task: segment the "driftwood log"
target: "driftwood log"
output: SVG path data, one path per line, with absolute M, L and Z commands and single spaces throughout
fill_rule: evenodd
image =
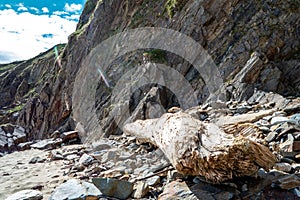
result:
M 167 113 L 158 119 L 138 120 L 132 123 L 125 125 L 123 130 L 126 135 L 135 135 L 140 141 L 152 143 L 161 149 L 174 167 L 178 172 L 187 175 L 197 175 L 204 176 L 207 180 L 215 183 L 241 176 L 250 176 L 255 175 L 260 167 L 266 170 L 270 169 L 276 163 L 276 157 L 270 152 L 268 148 L 245 137 L 227 133 L 218 126 L 212 123 L 206 123 L 194 118 L 188 114 L 180 111 L 176 113 Z

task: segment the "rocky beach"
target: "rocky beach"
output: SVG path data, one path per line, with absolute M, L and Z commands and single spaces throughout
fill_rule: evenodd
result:
M 236 0 L 204 1 L 182 0 L 141 1 L 111 0 L 87 0 L 75 32 L 69 36 L 68 43 L 59 45 L 29 60 L 0 65 L 0 199 L 14 200 L 37 199 L 61 200 L 66 199 L 161 199 L 215 199 L 219 200 L 236 199 L 300 199 L 300 40 L 300 9 L 298 1 L 252 1 Z

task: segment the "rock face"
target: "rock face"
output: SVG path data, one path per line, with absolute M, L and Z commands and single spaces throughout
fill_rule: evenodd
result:
M 58 129 L 63 132 L 74 129 L 75 125 L 70 117 L 71 111 L 79 105 L 74 104 L 72 98 L 74 83 L 78 71 L 86 67 L 83 62 L 88 54 L 99 44 L 108 38 L 125 30 L 141 27 L 161 27 L 176 30 L 192 38 L 207 50 L 218 67 L 223 79 L 227 86 L 227 97 L 239 100 L 245 100 L 258 90 L 278 92 L 283 95 L 294 95 L 299 94 L 299 53 L 300 43 L 298 39 L 299 31 L 295 24 L 299 24 L 299 7 L 292 1 L 285 2 L 279 1 L 259 1 L 251 2 L 243 0 L 199 1 L 188 0 L 178 1 L 169 1 L 165 0 L 148 2 L 144 1 L 129 2 L 124 0 L 88 0 L 79 21 L 76 32 L 72 34 L 66 47 L 60 46 L 62 65 L 61 69 L 55 62 L 53 49 L 31 60 L 7 65 L 0 65 L 0 108 L 5 111 L 0 113 L 0 122 L 5 123 L 12 120 L 25 127 L 31 138 L 42 139 Z M 112 62 L 105 72 L 111 85 L 115 85 L 125 73 L 144 61 L 163 63 L 178 71 L 193 87 L 199 103 L 205 102 L 209 92 L 206 84 L 201 74 L 189 63 L 182 58 L 169 52 L 160 51 L 151 51 L 140 49 L 122 56 Z M 99 136 L 121 133 L 112 116 L 111 91 L 102 80 L 96 92 L 97 116 L 104 131 Z M 153 83 L 134 91 L 124 89 L 123 93 L 132 97 L 128 104 L 131 113 L 152 87 L 158 86 Z M 167 109 L 173 106 L 179 106 L 175 95 L 166 88 L 159 86 L 160 100 L 163 108 Z M 128 82 L 128 86 L 133 85 L 134 81 Z

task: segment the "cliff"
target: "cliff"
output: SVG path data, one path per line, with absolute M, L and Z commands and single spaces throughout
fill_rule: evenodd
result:
M 96 124 L 100 124 L 101 130 L 96 137 L 88 140 L 123 132 L 117 127 L 127 119 L 116 118 L 121 107 L 114 102 L 123 97 L 129 97 L 123 101 L 131 115 L 136 109 L 135 118 L 146 119 L 160 114 L 152 111 L 157 103 L 162 104 L 161 113 L 173 106 L 180 106 L 180 97 L 176 95 L 182 85 L 175 80 L 170 84 L 163 85 L 157 81 L 147 81 L 138 88 L 133 87 L 137 82 L 134 78 L 143 78 L 144 74 L 138 66 L 145 62 L 162 64 L 169 67 L 167 71 L 177 70 L 180 76 L 188 82 L 198 104 L 210 101 L 211 92 L 206 78 L 212 73 L 219 75 L 226 88 L 226 99 L 241 101 L 246 100 L 254 95 L 256 91 L 261 91 L 278 93 L 284 96 L 299 96 L 300 85 L 299 48 L 300 50 L 299 34 L 300 9 L 296 1 L 251 1 L 239 0 L 203 1 L 183 0 L 179 1 L 165 0 L 160 1 L 94 0 L 88 0 L 85 6 L 76 30 L 70 37 L 65 47 L 61 46 L 61 68 L 56 64 L 53 49 L 27 61 L 0 66 L 1 80 L 0 92 L 1 96 L 1 123 L 13 122 L 26 128 L 30 138 L 46 138 L 56 130 L 63 131 L 74 129 L 76 125 L 81 125 L 90 132 L 95 125 L 95 118 L 90 118 L 90 110 L 95 110 Z M 110 52 L 116 53 L 121 45 L 116 43 L 106 43 L 114 45 L 103 48 L 103 43 L 117 34 L 129 30 L 144 27 L 162 28 L 175 31 L 193 40 L 202 47 L 217 67 L 218 73 L 210 71 L 199 71 L 196 66 L 197 56 L 194 61 L 175 53 L 176 49 L 187 50 L 189 46 L 176 46 L 179 41 L 173 44 L 173 51 L 168 51 L 158 44 L 152 45 L 145 42 L 135 41 L 146 46 L 123 53 L 114 55 Z M 110 85 L 105 84 L 98 71 L 94 72 L 95 77 L 91 79 L 91 65 L 96 64 L 106 66 L 102 69 Z M 79 86 L 86 88 L 91 85 L 93 94 L 92 103 L 83 90 Z M 112 63 L 97 63 L 101 60 L 92 61 L 102 54 L 112 58 L 104 60 Z M 117 90 L 118 94 L 114 94 L 114 86 L 120 85 L 120 79 L 122 84 L 126 83 L 124 87 Z M 150 95 L 151 88 L 158 88 L 151 98 L 145 98 Z M 128 79 L 123 76 L 129 72 L 133 72 Z M 171 41 L 158 40 L 153 42 L 167 43 Z M 88 101 L 88 105 L 82 106 L 84 101 Z M 176 90 L 167 87 L 172 84 Z M 97 81 L 91 84 L 88 80 Z M 192 95 L 187 93 L 181 95 L 186 96 Z M 144 105 L 139 104 L 143 99 Z

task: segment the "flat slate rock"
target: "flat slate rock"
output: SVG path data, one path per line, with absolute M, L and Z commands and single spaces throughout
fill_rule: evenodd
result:
M 95 199 L 99 199 L 97 198 L 101 196 L 101 193 L 98 188 L 96 188 L 93 184 L 86 182 L 85 182 L 81 184 L 78 180 L 74 179 L 71 179 L 57 187 L 53 193 L 52 194 L 49 200 L 58 200 L 67 199 L 72 200 L 74 199 L 79 200 L 92 199 L 92 197 L 95 197 Z
M 37 143 L 30 145 L 31 148 L 42 149 L 48 149 L 53 148 L 61 144 L 62 140 L 58 138 L 59 139 L 52 140 L 54 139 L 47 139 L 39 141 Z
M 24 190 L 20 191 L 12 195 L 5 199 L 6 200 L 39 200 L 43 199 L 43 195 L 40 191 L 34 190 Z
M 131 182 L 114 179 L 108 178 L 96 178 L 92 179 L 93 184 L 105 195 L 111 197 L 113 197 L 121 199 L 126 199 L 129 197 L 133 190 L 133 185 Z

